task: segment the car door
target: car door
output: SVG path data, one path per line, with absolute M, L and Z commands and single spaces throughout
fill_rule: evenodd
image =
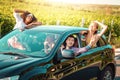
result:
M 92 77 L 93 77 L 90 72 L 92 71 L 90 70 L 96 69 L 97 71 L 98 67 L 94 66 L 96 67 L 94 67 L 89 66 L 94 62 L 94 58 L 96 57 L 90 58 L 88 57 L 92 56 L 91 57 L 94 55 L 91 55 L 93 53 L 92 51 L 90 52 L 91 54 L 87 53 L 89 52 L 87 52 L 72 59 L 65 59 L 67 58 L 58 59 L 58 56 L 59 54 L 59 57 L 61 56 L 59 52 L 61 51 L 58 51 L 58 52 L 54 59 L 54 64 L 56 64 L 49 69 L 50 72 L 49 72 L 52 77 L 50 78 L 54 77 L 55 79 L 68 80 L 72 80 L 70 79 L 75 80 L 88 80 Z M 80 47 L 81 43 L 81 35 L 77 34 L 75 35 L 77 40 L 76 39 L 76 44 L 79 44 L 76 46 L 80 48 L 81 46 Z M 97 64 L 92 64 L 94 65 L 98 64 L 96 63 Z M 97 73 L 96 71 L 95 74 Z
M 97 76 L 99 72 L 99 68 L 101 60 L 101 50 L 99 48 L 95 47 L 96 48 L 93 48 L 86 52 L 81 54 L 82 55 L 80 55 L 76 57 L 75 58 L 75 59 L 70 60 L 65 63 L 69 62 L 72 63 L 71 61 L 75 62 L 74 63 L 71 68 L 68 69 L 74 69 L 72 73 L 71 73 L 67 76 L 62 79 L 63 80 L 71 80 L 69 79 L 78 80 L 84 80 L 97 79 L 97 77 L 95 76 Z M 85 42 L 80 39 L 84 36 L 80 35 L 79 36 L 80 42 L 78 42 L 80 46 L 81 45 L 80 47 L 82 47 L 86 46 Z
M 73 61 L 76 59 L 67 59 L 62 57 L 61 53 L 60 48 L 59 48 L 56 53 L 55 57 L 53 59 L 53 63 L 55 64 L 48 69 L 48 74 L 50 78 L 54 78 L 56 80 L 56 79 L 60 79 L 64 77 L 69 75 L 77 70 L 75 64 L 77 62 Z M 76 44 L 80 43 L 79 42 L 79 39 L 78 34 L 72 34 L 75 36 L 76 46 L 80 46 Z
M 96 80 L 98 75 L 99 75 L 100 71 L 100 69 L 102 62 L 103 57 L 103 53 L 105 50 L 105 48 L 103 47 L 105 44 L 101 39 L 97 42 L 96 47 L 93 48 L 84 53 L 83 53 L 75 58 L 76 59 L 72 59 L 63 63 L 65 63 L 66 66 L 68 64 L 66 63 L 71 63 L 72 66 L 69 65 L 69 68 L 66 68 L 69 70 L 67 74 L 68 74 L 67 76 L 62 79 L 63 80 L 72 80 L 70 79 L 75 80 Z M 81 44 L 80 42 L 78 43 L 82 45 L 82 47 L 86 46 L 82 40 L 81 39 Z M 82 36 L 80 34 L 79 38 L 80 40 Z
M 52 77 L 51 78 L 59 79 L 64 80 L 84 80 L 97 79 L 97 77 L 96 77 L 99 73 L 100 69 L 99 71 L 99 67 L 101 66 L 101 60 L 102 56 L 101 55 L 103 48 L 99 47 L 95 47 L 84 53 L 83 53 L 80 55 L 72 59 L 68 59 L 62 58 L 63 59 L 58 59 L 58 55 L 59 53 L 55 55 L 53 62 L 54 60 L 54 65 L 48 70 L 51 72 L 49 72 Z M 85 46 L 84 42 L 81 41 L 81 35 L 77 34 L 76 37 L 77 35 L 77 39 L 78 47 L 83 47 Z M 60 54 L 59 57 L 61 56 Z M 58 52 L 60 52 L 59 50 Z
M 96 80 L 98 75 L 99 75 L 101 66 L 102 66 L 102 62 L 105 57 L 106 51 L 108 54 L 108 48 L 107 50 L 106 45 L 105 40 L 104 42 L 102 38 L 100 38 L 96 45 L 97 46 L 93 48 L 84 53 L 83 53 L 80 55 L 75 58 L 77 58 L 76 61 L 77 62 L 79 63 L 76 63 L 77 65 L 78 72 L 77 70 L 76 73 L 73 74 L 75 78 L 76 74 L 78 76 L 76 77 L 80 77 L 74 80 L 92 80 L 90 79 L 95 80 Z M 84 42 L 82 41 L 81 41 L 83 46 L 85 46 Z M 72 75 L 71 79 L 73 77 Z

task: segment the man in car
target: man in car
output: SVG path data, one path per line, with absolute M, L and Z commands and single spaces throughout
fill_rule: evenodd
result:
M 74 47 L 75 41 L 75 39 L 73 35 L 70 35 L 70 37 L 69 35 L 65 41 L 65 42 L 61 47 L 61 51 L 65 49 L 70 49 L 74 51 L 75 56 L 81 55 L 80 54 L 85 52 L 89 50 L 93 44 L 95 39 L 91 39 L 90 43 L 86 46 L 81 48 Z

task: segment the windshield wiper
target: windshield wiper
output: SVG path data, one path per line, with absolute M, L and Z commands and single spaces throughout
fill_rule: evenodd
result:
M 0 53 L 1 54 L 7 55 L 18 56 L 23 58 L 27 58 L 30 57 L 23 54 L 10 52 L 2 52 L 4 53 Z

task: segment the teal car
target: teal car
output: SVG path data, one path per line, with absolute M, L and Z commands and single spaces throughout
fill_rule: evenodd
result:
M 74 56 L 74 52 L 70 50 L 68 50 L 64 51 L 61 55 L 61 51 L 60 48 L 61 46 L 69 35 L 73 35 L 76 39 L 76 43 L 78 48 L 80 48 L 86 46 L 86 42 L 82 40 L 85 36 L 81 34 L 82 31 L 86 31 L 89 29 L 85 28 L 66 26 L 52 26 L 44 25 L 42 26 L 38 26 L 34 28 L 30 29 L 27 29 L 23 31 L 17 30 L 15 30 L 11 32 L 2 38 L 0 40 L 0 80 L 113 80 L 115 76 L 116 70 L 115 65 L 114 54 L 114 50 L 111 45 L 106 42 L 106 40 L 105 36 L 102 36 L 99 40 L 96 45 L 96 47 L 90 49 L 86 52 L 82 53 L 78 56 Z

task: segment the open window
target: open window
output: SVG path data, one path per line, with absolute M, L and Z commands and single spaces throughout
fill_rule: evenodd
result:
M 85 31 L 80 31 L 80 35 L 81 43 L 81 47 L 83 47 L 87 46 L 86 39 L 88 32 L 87 30 L 83 30 Z
M 97 47 L 100 47 L 106 45 L 106 44 L 105 40 L 101 37 L 98 41 L 97 43 Z
M 79 40 L 79 37 L 78 34 L 72 34 L 67 36 L 65 40 L 62 43 L 58 50 L 57 50 L 57 53 L 56 56 L 54 57 L 54 60 L 55 62 L 54 63 L 58 63 L 62 61 L 63 62 L 64 60 L 69 60 L 69 59 L 72 59 L 76 57 L 74 56 L 74 51 L 68 49 L 68 50 L 65 50 L 66 47 L 66 41 L 68 39 L 68 37 L 73 36 L 74 37 L 74 44 L 72 45 L 72 43 L 69 43 L 70 45 L 69 46 L 71 46 L 71 47 L 76 47 L 79 48 L 80 47 L 80 40 Z M 62 51 L 63 51 L 63 54 L 62 54 Z M 65 53 L 67 53 L 65 54 Z M 64 51 L 63 50 L 64 50 Z
M 81 46 L 83 47 L 87 46 L 86 38 L 88 33 L 87 32 L 89 31 L 82 31 L 80 32 L 81 40 Z M 92 46 L 92 48 L 101 47 L 99 46 L 104 46 L 106 44 L 105 40 L 101 37 L 97 42 L 96 44 Z

